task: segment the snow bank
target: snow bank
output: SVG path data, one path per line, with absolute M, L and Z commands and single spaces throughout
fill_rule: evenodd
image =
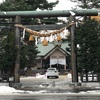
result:
M 46 90 L 35 91 L 33 92 L 34 91 L 29 91 L 17 90 L 12 87 L 6 86 L 0 86 L 0 95 L 12 95 L 17 94 L 15 95 L 20 94 L 20 95 L 23 94 L 37 94 L 46 93 L 48 91 Z
M 11 87 L 7 86 L 0 86 L 0 95 L 6 95 L 9 94 L 7 95 L 12 94 L 24 93 L 26 91 L 18 90 L 17 90 Z
M 43 79 L 47 78 L 45 74 L 43 75 L 42 75 L 39 73 L 37 73 L 36 76 L 36 78 L 45 78 Z

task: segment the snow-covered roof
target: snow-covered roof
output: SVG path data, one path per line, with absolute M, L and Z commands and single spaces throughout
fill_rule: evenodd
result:
M 55 45 L 52 43 L 48 43 L 48 46 L 43 46 L 42 42 L 41 44 L 40 42 L 37 46 L 39 51 L 41 52 L 37 54 L 39 55 L 37 56 L 43 56 L 47 54 L 49 52 L 54 48 L 55 48 Z M 69 54 L 71 53 L 66 51 L 66 47 L 68 47 L 68 43 L 64 42 L 66 43 L 62 43 L 60 47 L 62 49 L 68 54 Z

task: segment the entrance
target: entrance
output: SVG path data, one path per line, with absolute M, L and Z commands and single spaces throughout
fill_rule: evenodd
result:
M 85 16 L 83 15 L 87 16 L 91 16 L 95 15 L 94 16 L 98 15 L 98 10 L 84 9 L 86 10 L 82 9 L 84 10 L 76 10 L 72 11 L 75 13 L 75 16 L 72 16 L 70 12 L 71 11 L 39 11 L 41 12 L 35 11 L 13 11 L 15 12 L 11 11 L 11 12 L 9 11 L 5 13 L 7 14 L 3 14 L 3 12 L 0 12 L 0 16 L 1 18 L 5 18 L 9 17 L 7 18 L 12 18 L 16 17 L 15 21 L 16 23 L 20 23 L 20 18 L 23 17 L 29 17 L 27 18 L 32 17 L 38 17 L 36 18 L 41 17 L 52 17 L 50 16 L 54 17 L 58 17 L 58 16 L 62 17 L 66 16 L 64 17 L 69 17 L 70 15 L 71 19 L 71 23 L 72 22 L 74 21 L 74 17 L 77 16 Z M 74 27 L 75 29 L 74 25 L 75 26 L 74 24 L 72 28 L 71 26 L 71 35 L 72 33 L 71 38 L 71 44 L 72 42 L 71 49 L 71 57 L 72 55 L 71 60 L 72 62 L 73 60 L 73 64 L 71 61 L 72 70 L 74 70 L 71 72 L 73 72 L 72 76 L 73 74 L 72 78 L 73 76 L 72 80 L 73 82 L 77 82 L 77 76 L 76 61 L 75 49 L 74 46 L 75 48 L 74 37 Z M 19 76 L 20 60 L 20 51 L 19 53 L 20 49 L 20 31 L 17 27 L 16 30 L 16 37 L 17 35 L 16 40 L 16 45 L 18 46 L 18 50 L 16 58 L 15 71 L 15 78 L 14 76 L 15 80 L 15 83 L 19 83 Z
M 57 69 L 60 73 L 64 73 L 65 69 L 64 71 L 64 65 L 58 64 L 54 64 L 56 65 L 51 65 L 51 67 L 53 67 L 57 68 Z

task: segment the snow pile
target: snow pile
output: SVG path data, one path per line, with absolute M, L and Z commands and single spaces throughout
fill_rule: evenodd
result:
M 6 86 L 0 86 L 0 95 L 8 95 L 21 94 L 19 95 L 24 94 L 42 94 L 47 92 L 47 90 L 34 91 L 33 93 L 33 91 L 29 91 L 17 90 L 12 87 Z
M 72 77 L 71 73 L 68 73 L 67 76 L 70 80 Z
M 17 90 L 11 87 L 7 86 L 0 86 L 0 94 L 12 94 L 20 92 L 22 93 L 24 91 L 20 90 Z
M 37 73 L 36 76 L 36 78 L 45 78 L 43 79 L 47 78 L 45 74 L 43 75 L 42 75 L 39 73 Z
M 72 77 L 72 75 L 73 74 L 69 73 L 67 75 L 67 81 L 71 81 Z

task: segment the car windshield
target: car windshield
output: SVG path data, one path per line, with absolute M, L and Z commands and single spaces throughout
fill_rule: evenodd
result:
M 49 68 L 48 71 L 55 71 L 57 69 L 53 68 Z

